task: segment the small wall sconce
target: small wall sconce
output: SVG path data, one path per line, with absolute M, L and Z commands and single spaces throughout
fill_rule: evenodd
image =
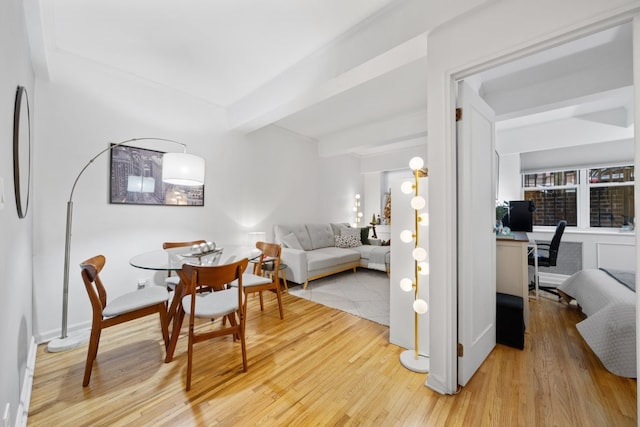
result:
M 353 210 L 355 214 L 355 222 L 353 223 L 353 227 L 360 227 L 361 223 L 361 219 L 363 216 L 363 214 L 360 209 L 361 205 L 361 200 L 360 202 L 361 197 L 359 193 L 355 195 L 355 200 Z

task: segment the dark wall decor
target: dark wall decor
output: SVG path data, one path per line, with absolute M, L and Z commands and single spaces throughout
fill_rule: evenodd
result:
M 162 157 L 165 152 L 121 145 L 111 149 L 110 178 L 110 203 L 115 204 L 160 205 L 204 206 L 204 185 L 196 186 L 173 185 L 162 181 Z
M 31 164 L 31 146 L 30 123 L 30 114 L 28 98 L 26 88 L 18 85 L 16 93 L 14 108 L 13 149 L 14 187 L 17 211 L 19 218 L 25 218 L 28 209 L 30 190 Z

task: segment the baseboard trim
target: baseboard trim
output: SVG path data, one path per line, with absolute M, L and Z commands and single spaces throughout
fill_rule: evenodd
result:
M 36 362 L 37 348 L 35 337 L 32 335 L 29 350 L 26 368 L 24 374 L 23 383 L 20 401 L 16 416 L 15 427 L 23 427 L 27 425 L 28 415 L 31 395 Z

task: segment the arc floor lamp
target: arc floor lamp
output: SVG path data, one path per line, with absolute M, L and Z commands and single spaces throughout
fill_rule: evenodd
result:
M 75 348 L 88 340 L 90 331 L 85 331 L 75 334 L 67 334 L 68 297 L 71 231 L 72 227 L 73 193 L 80 178 L 85 171 L 97 158 L 119 146 L 137 141 L 150 140 L 167 142 L 183 146 L 183 153 L 164 153 L 162 163 L 162 181 L 171 184 L 193 186 L 204 184 L 205 170 L 205 163 L 203 158 L 186 153 L 186 144 L 165 138 L 146 137 L 142 138 L 134 138 L 119 142 L 115 144 L 111 144 L 88 161 L 77 176 L 72 186 L 67 204 L 65 248 L 63 288 L 62 324 L 60 337 L 50 341 L 47 348 L 49 352 L 59 352 Z

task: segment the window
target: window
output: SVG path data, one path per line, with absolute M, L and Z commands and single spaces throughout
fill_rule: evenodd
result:
M 629 166 L 592 169 L 588 170 L 589 182 L 589 217 L 590 227 L 620 227 L 633 221 L 634 215 L 634 166 Z
M 554 226 L 561 220 L 566 220 L 568 226 L 577 226 L 577 211 L 578 201 L 577 196 L 579 180 L 578 170 L 570 171 L 559 171 L 528 174 L 524 175 L 523 183 L 525 188 L 524 195 L 525 200 L 533 200 L 537 210 L 533 213 L 533 224 L 540 226 Z
M 533 200 L 537 208 L 533 216 L 533 224 L 537 226 L 554 226 L 564 218 L 569 226 L 618 228 L 633 222 L 635 214 L 634 209 L 634 166 L 617 166 L 612 167 L 523 174 L 524 199 Z

